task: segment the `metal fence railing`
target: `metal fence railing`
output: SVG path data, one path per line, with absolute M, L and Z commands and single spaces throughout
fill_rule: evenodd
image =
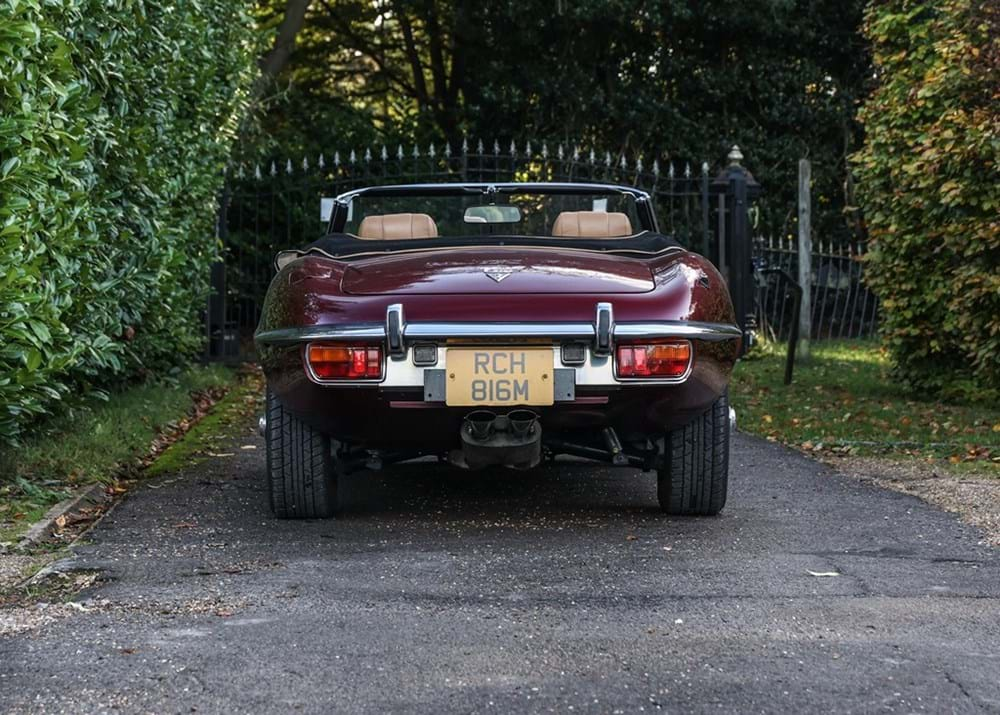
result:
M 878 326 L 878 301 L 864 282 L 862 276 L 865 247 L 861 242 L 837 244 L 815 240 L 812 255 L 812 300 L 811 311 L 812 339 L 847 338 L 868 338 L 876 335 Z M 758 328 L 767 339 L 785 340 L 791 329 L 792 299 L 782 285 L 780 275 L 772 274 L 767 276 L 759 276 L 757 282 Z M 778 268 L 793 276 L 798 274 L 798 252 L 794 237 L 777 237 L 756 238 L 754 247 L 755 263 L 760 268 Z

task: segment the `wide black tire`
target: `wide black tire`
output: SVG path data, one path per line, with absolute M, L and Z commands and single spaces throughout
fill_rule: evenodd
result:
M 272 512 L 279 518 L 328 518 L 337 510 L 337 480 L 329 437 L 317 431 L 285 410 L 279 400 L 268 391 L 265 435 L 268 488 Z
M 672 515 L 709 516 L 718 514 L 724 506 L 727 498 L 730 431 L 728 394 L 726 391 L 706 413 L 681 428 L 669 432 L 665 435 L 663 461 L 658 471 L 658 498 L 662 511 Z

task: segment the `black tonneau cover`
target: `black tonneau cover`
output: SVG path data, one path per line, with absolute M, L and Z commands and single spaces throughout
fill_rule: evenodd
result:
M 317 252 L 342 260 L 347 260 L 404 251 L 414 251 L 455 248 L 494 247 L 530 247 L 563 248 L 611 253 L 655 255 L 669 249 L 684 248 L 674 238 L 666 235 L 645 231 L 630 237 L 601 239 L 597 238 L 546 238 L 518 236 L 484 235 L 465 237 L 444 237 L 396 240 L 379 240 L 361 239 L 347 233 L 331 234 L 322 237 L 304 248 L 292 251 L 300 256 L 310 252 Z

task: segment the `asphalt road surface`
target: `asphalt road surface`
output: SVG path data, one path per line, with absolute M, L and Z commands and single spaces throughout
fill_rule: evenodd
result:
M 1000 552 L 980 543 L 979 533 L 916 499 L 859 484 L 772 444 L 741 435 L 735 440 L 729 505 L 718 519 L 667 519 L 656 511 L 652 476 L 575 462 L 561 462 L 536 472 L 459 473 L 433 464 L 401 465 L 386 473 L 352 475 L 346 488 L 347 513 L 339 521 L 283 522 L 269 518 L 263 496 L 263 444 L 247 433 L 216 459 L 143 485 L 103 521 L 78 553 L 75 568 L 100 570 L 103 580 L 77 598 L 82 605 L 31 630 L 0 638 L 0 711 L 251 712 L 811 712 L 1000 712 Z

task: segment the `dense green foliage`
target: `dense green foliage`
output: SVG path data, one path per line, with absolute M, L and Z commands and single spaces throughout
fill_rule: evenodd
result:
M 418 141 L 422 146 L 447 136 L 456 147 L 464 134 L 487 141 L 548 140 L 640 154 L 686 160 L 720 162 L 734 142 L 744 148 L 748 165 L 772 198 L 774 230 L 791 221 L 798 159 L 809 156 L 814 166 L 814 207 L 826 238 L 851 231 L 840 210 L 853 201 L 845 193 L 847 158 L 859 136 L 854 117 L 870 69 L 866 45 L 859 31 L 864 0 L 764 0 L 752 3 L 735 0 L 572 0 L 527 0 L 492 2 L 461 0 L 344 0 L 312 3 L 293 56 L 276 82 L 283 95 L 271 102 L 263 123 L 271 141 L 266 153 L 296 157 L 369 144 Z M 263 12 L 262 23 L 278 23 L 287 4 L 282 0 Z
M 865 215 L 872 240 L 867 266 L 867 279 L 882 301 L 884 334 L 901 376 L 914 386 L 979 392 L 1000 389 L 1000 141 L 1000 7 L 993 0 L 944 0 L 940 2 L 891 1 L 874 3 L 866 18 L 866 31 L 873 45 L 880 83 L 862 113 L 868 140 L 857 158 Z
M 214 231 L 215 201 L 231 142 L 253 78 L 255 39 L 246 3 L 239 0 L 199 0 L 181 3 L 134 0 L 0 0 L 0 441 L 13 440 L 30 420 L 49 411 L 62 397 L 174 364 L 199 349 L 202 328 L 198 316 L 207 291 L 208 264 L 217 253 Z

